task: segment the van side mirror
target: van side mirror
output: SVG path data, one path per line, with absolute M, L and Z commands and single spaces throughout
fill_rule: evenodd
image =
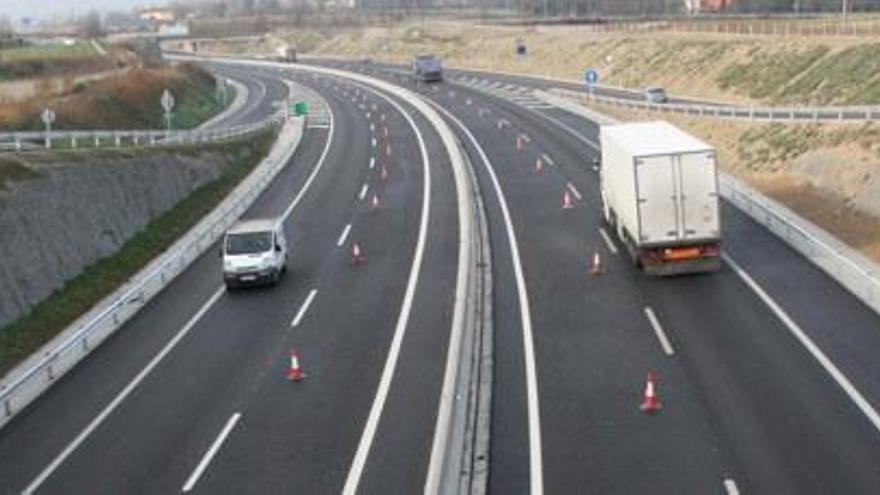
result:
M 280 245 L 276 243 L 275 246 L 275 251 L 277 252 L 281 252 L 282 250 L 281 246 Z

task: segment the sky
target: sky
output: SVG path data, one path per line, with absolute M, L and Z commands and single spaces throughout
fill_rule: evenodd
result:
M 0 0 L 0 14 L 6 15 L 15 20 L 25 17 L 29 17 L 37 19 L 47 19 L 56 15 L 65 16 L 73 14 L 83 14 L 93 10 L 104 12 L 111 10 L 128 10 L 134 6 L 164 4 L 166 0 L 39 0 Z

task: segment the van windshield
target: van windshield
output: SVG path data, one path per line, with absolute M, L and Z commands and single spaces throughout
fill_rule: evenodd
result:
M 257 253 L 270 251 L 272 246 L 272 236 L 271 232 L 257 232 L 253 233 L 229 234 L 226 239 L 226 253 L 232 255 Z

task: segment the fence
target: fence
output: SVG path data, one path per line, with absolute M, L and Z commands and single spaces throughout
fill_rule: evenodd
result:
M 57 346 L 47 351 L 21 373 L 0 387 L 0 428 L 62 375 L 88 354 L 147 303 L 204 252 L 211 247 L 226 230 L 256 199 L 284 166 L 297 148 L 303 133 L 303 119 L 294 119 L 284 126 L 270 153 L 256 169 L 216 208 L 162 255 L 145 268 L 127 285 L 119 289 L 101 305 L 74 325 L 74 332 Z
M 880 36 L 880 17 L 851 17 L 844 22 L 839 18 L 825 16 L 816 18 L 782 18 L 766 19 L 744 18 L 692 19 L 675 19 L 644 21 L 616 21 L 568 26 L 570 30 L 580 33 L 624 33 L 628 34 L 651 33 L 690 34 L 707 34 L 741 36 L 795 36 L 814 37 L 818 36 L 839 37 L 863 37 Z M 554 30 L 560 29 L 557 25 Z
M 28 151 L 52 149 L 76 150 L 81 149 L 110 148 L 199 144 L 222 141 L 249 136 L 260 132 L 271 126 L 276 125 L 280 117 L 273 117 L 259 122 L 226 128 L 170 131 L 150 130 L 67 131 L 37 132 L 14 132 L 0 133 L 0 151 Z
M 843 122 L 860 123 L 880 120 L 880 106 L 837 106 L 815 107 L 762 107 L 738 106 L 692 103 L 657 103 L 631 98 L 623 98 L 591 94 L 586 91 L 575 91 L 557 88 L 552 88 L 548 93 L 586 103 L 597 103 L 606 105 L 664 113 L 674 113 L 688 116 L 735 120 L 770 122 L 827 123 Z

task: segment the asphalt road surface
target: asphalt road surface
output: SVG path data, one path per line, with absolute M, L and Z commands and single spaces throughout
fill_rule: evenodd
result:
M 216 250 L 207 253 L 118 333 L 0 433 L 0 490 L 11 493 L 30 487 L 50 493 L 161 493 L 178 491 L 248 493 L 411 493 L 423 491 L 451 323 L 457 255 L 457 206 L 449 161 L 433 128 L 409 106 L 346 81 L 278 69 L 238 69 L 237 74 L 283 99 L 288 77 L 325 97 L 334 116 L 331 127 L 310 129 L 292 161 L 246 216 L 288 216 L 285 225 L 293 252 L 289 275 L 276 289 L 224 292 Z M 396 68 L 369 67 L 372 74 L 419 92 L 445 116 L 473 163 L 487 208 L 493 261 L 495 359 L 489 489 L 491 493 L 880 493 L 880 430 L 853 398 L 857 390 L 874 409 L 880 404 L 880 318 L 770 233 L 725 203 L 723 209 L 725 265 L 718 274 L 658 279 L 639 274 L 600 223 L 597 175 L 591 166 L 599 126 L 580 117 L 526 100 L 498 97 L 457 84 L 416 85 Z M 639 411 L 647 372 L 654 372 L 663 408 L 652 416 Z M 298 347 L 307 378 L 298 384 L 284 379 L 290 351 Z M 603 258 L 605 274 L 591 278 L 588 264 L 596 252 Z M 364 249 L 366 263 L 352 267 L 349 252 L 355 241 Z M 271 108 L 271 96 L 246 104 L 255 115 Z M 146 374 L 141 372 L 171 341 L 174 345 Z M 574 209 L 560 206 L 565 190 L 574 199 Z M 368 421 L 378 402 L 383 406 L 375 424 Z M 397 360 L 383 389 L 389 357 Z M 513 78 L 503 84 L 527 85 L 530 81 Z M 133 382 L 132 392 L 114 401 Z

